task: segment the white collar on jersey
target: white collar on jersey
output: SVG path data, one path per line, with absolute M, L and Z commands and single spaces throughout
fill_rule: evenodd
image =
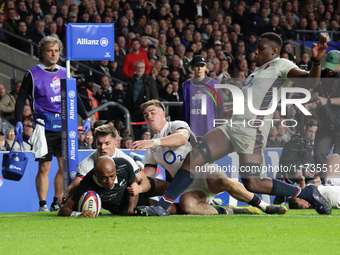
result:
M 266 63 L 261 66 L 256 68 L 255 70 L 261 69 L 264 68 L 272 62 L 278 59 L 280 59 L 280 57 L 276 57 L 278 58 L 275 58 Z
M 47 69 L 47 68 L 43 63 L 39 63 L 38 66 L 43 70 Z M 60 67 L 60 66 L 56 64 L 55 70 L 56 69 L 58 69 L 59 71 Z
M 93 179 L 96 184 L 101 187 L 103 187 L 98 181 L 97 177 L 93 174 Z M 118 182 L 118 180 L 117 175 L 114 182 L 114 184 L 111 189 L 112 190 L 114 188 L 115 184 L 119 183 Z

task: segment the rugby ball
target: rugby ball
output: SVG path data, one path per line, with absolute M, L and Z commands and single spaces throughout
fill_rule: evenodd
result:
M 90 191 L 92 190 L 85 192 L 81 197 L 78 204 L 78 211 L 83 212 L 89 210 L 96 215 L 97 217 L 101 209 L 101 200 L 98 194 L 94 191 Z

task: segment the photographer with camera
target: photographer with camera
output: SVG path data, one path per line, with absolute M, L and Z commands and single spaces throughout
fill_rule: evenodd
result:
M 317 111 L 319 119 L 318 123 L 318 128 L 315 139 L 314 158 L 316 164 L 325 164 L 327 156 L 330 152 L 334 144 L 333 154 L 334 153 L 340 154 L 340 92 L 339 85 L 340 66 L 339 62 L 340 58 L 340 51 L 333 50 L 328 53 L 325 61 L 323 65 L 324 69 L 321 74 L 320 84 L 315 89 L 313 94 L 317 104 Z M 321 176 L 322 180 L 325 176 Z
M 304 187 L 308 184 L 321 185 L 321 180 L 317 172 L 316 174 L 314 167 L 315 165 L 314 163 L 313 152 L 315 135 L 317 131 L 317 120 L 311 119 L 306 123 L 303 135 L 294 135 L 289 142 L 284 145 L 279 164 L 284 167 L 279 169 L 289 169 L 289 171 L 283 171 L 277 173 L 276 178 L 281 180 L 287 183 L 299 186 Z M 276 196 L 274 200 L 274 204 L 279 204 L 287 201 L 287 197 Z

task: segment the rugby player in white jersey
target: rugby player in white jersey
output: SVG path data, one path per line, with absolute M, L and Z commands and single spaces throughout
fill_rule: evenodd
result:
M 248 107 L 247 99 L 244 99 L 245 112 L 242 117 L 233 115 L 233 119 L 238 120 L 241 118 L 244 120 L 270 120 L 268 121 L 263 121 L 265 125 L 256 127 L 252 126 L 235 125 L 231 127 L 227 125 L 220 126 L 208 132 L 193 149 L 191 153 L 186 157 L 181 167 L 177 172 L 168 189 L 161 200 L 155 205 L 146 208 L 150 215 L 158 216 L 163 215 L 167 215 L 167 209 L 175 198 L 187 188 L 190 186 L 193 180 L 190 177 L 190 173 L 195 174 L 196 167 L 217 160 L 234 151 L 238 153 L 239 157 L 241 178 L 244 185 L 250 192 L 274 195 L 299 197 L 304 199 L 311 203 L 318 213 L 323 214 L 331 214 L 331 207 L 315 186 L 309 186 L 303 189 L 280 181 L 276 179 L 264 178 L 260 178 L 261 166 L 263 159 L 263 150 L 266 144 L 268 134 L 270 127 L 273 114 L 262 116 L 254 116 Z M 282 45 L 282 41 L 281 37 L 274 33 L 264 33 L 259 38 L 255 52 L 256 69 L 246 80 L 242 91 L 246 98 L 250 87 L 252 88 L 253 98 L 253 105 L 255 109 L 268 109 L 273 103 L 272 97 L 269 96 L 276 87 L 279 100 L 281 88 L 289 85 L 286 81 L 293 80 L 299 80 L 299 84 L 305 87 L 310 88 L 316 87 L 319 82 L 321 71 L 321 61 L 324 56 L 327 49 L 327 40 L 322 34 L 318 44 L 313 44 L 311 49 L 312 55 L 311 59 L 313 64 L 310 72 L 299 69 L 296 65 L 288 60 L 279 58 Z M 258 205 L 262 202 L 256 195 L 248 204 L 254 205 Z M 159 140 L 153 139 L 155 147 L 161 144 Z M 238 100 L 235 96 L 233 100 Z
M 333 154 L 327 158 L 326 165 L 326 184 L 317 186 L 318 190 L 322 195 L 329 203 L 333 207 L 331 208 L 340 209 L 340 158 L 339 154 Z M 290 209 L 307 209 L 311 208 L 311 204 L 305 200 L 300 198 L 294 197 L 289 197 L 288 202 Z M 300 181 L 300 187 L 305 187 L 306 185 L 304 176 L 301 174 L 298 178 Z
M 171 186 L 176 177 L 178 172 L 187 154 L 191 151 L 192 147 L 189 141 L 190 135 L 190 128 L 186 122 L 180 121 L 167 122 L 165 118 L 165 107 L 159 100 L 151 100 L 142 104 L 141 108 L 147 125 L 155 134 L 152 140 L 147 140 L 135 141 L 133 144 L 134 149 L 138 151 L 147 148 L 144 161 L 145 165 L 144 170 L 145 174 L 149 176 L 154 176 L 158 164 L 168 171 L 174 179 L 170 183 Z M 204 171 L 200 171 L 195 175 L 195 179 L 193 183 L 184 193 L 180 199 L 180 208 L 182 213 L 193 214 L 226 214 L 231 212 L 236 213 L 247 213 L 245 212 L 238 212 L 238 210 L 227 210 L 221 207 L 213 207 L 208 203 L 218 194 L 225 191 L 238 200 L 244 202 L 250 202 L 255 195 L 245 189 L 242 184 L 229 178 L 222 170 L 218 171 L 217 164 L 207 164 Z M 288 210 L 283 206 L 273 206 L 262 201 L 258 207 L 267 213 L 284 213 Z M 152 215 L 148 210 L 149 206 L 144 207 L 137 207 L 136 213 L 142 215 Z M 174 201 L 177 197 L 172 198 L 173 193 L 168 196 L 166 192 L 160 200 L 170 200 Z M 249 209 L 251 213 L 259 213 L 256 208 L 256 211 Z M 166 210 L 165 215 L 169 214 Z

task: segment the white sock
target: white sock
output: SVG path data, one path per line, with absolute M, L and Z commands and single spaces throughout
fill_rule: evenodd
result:
M 257 206 L 263 211 L 265 211 L 268 205 L 269 207 L 269 204 L 267 203 L 262 200 L 261 200 L 260 204 Z

